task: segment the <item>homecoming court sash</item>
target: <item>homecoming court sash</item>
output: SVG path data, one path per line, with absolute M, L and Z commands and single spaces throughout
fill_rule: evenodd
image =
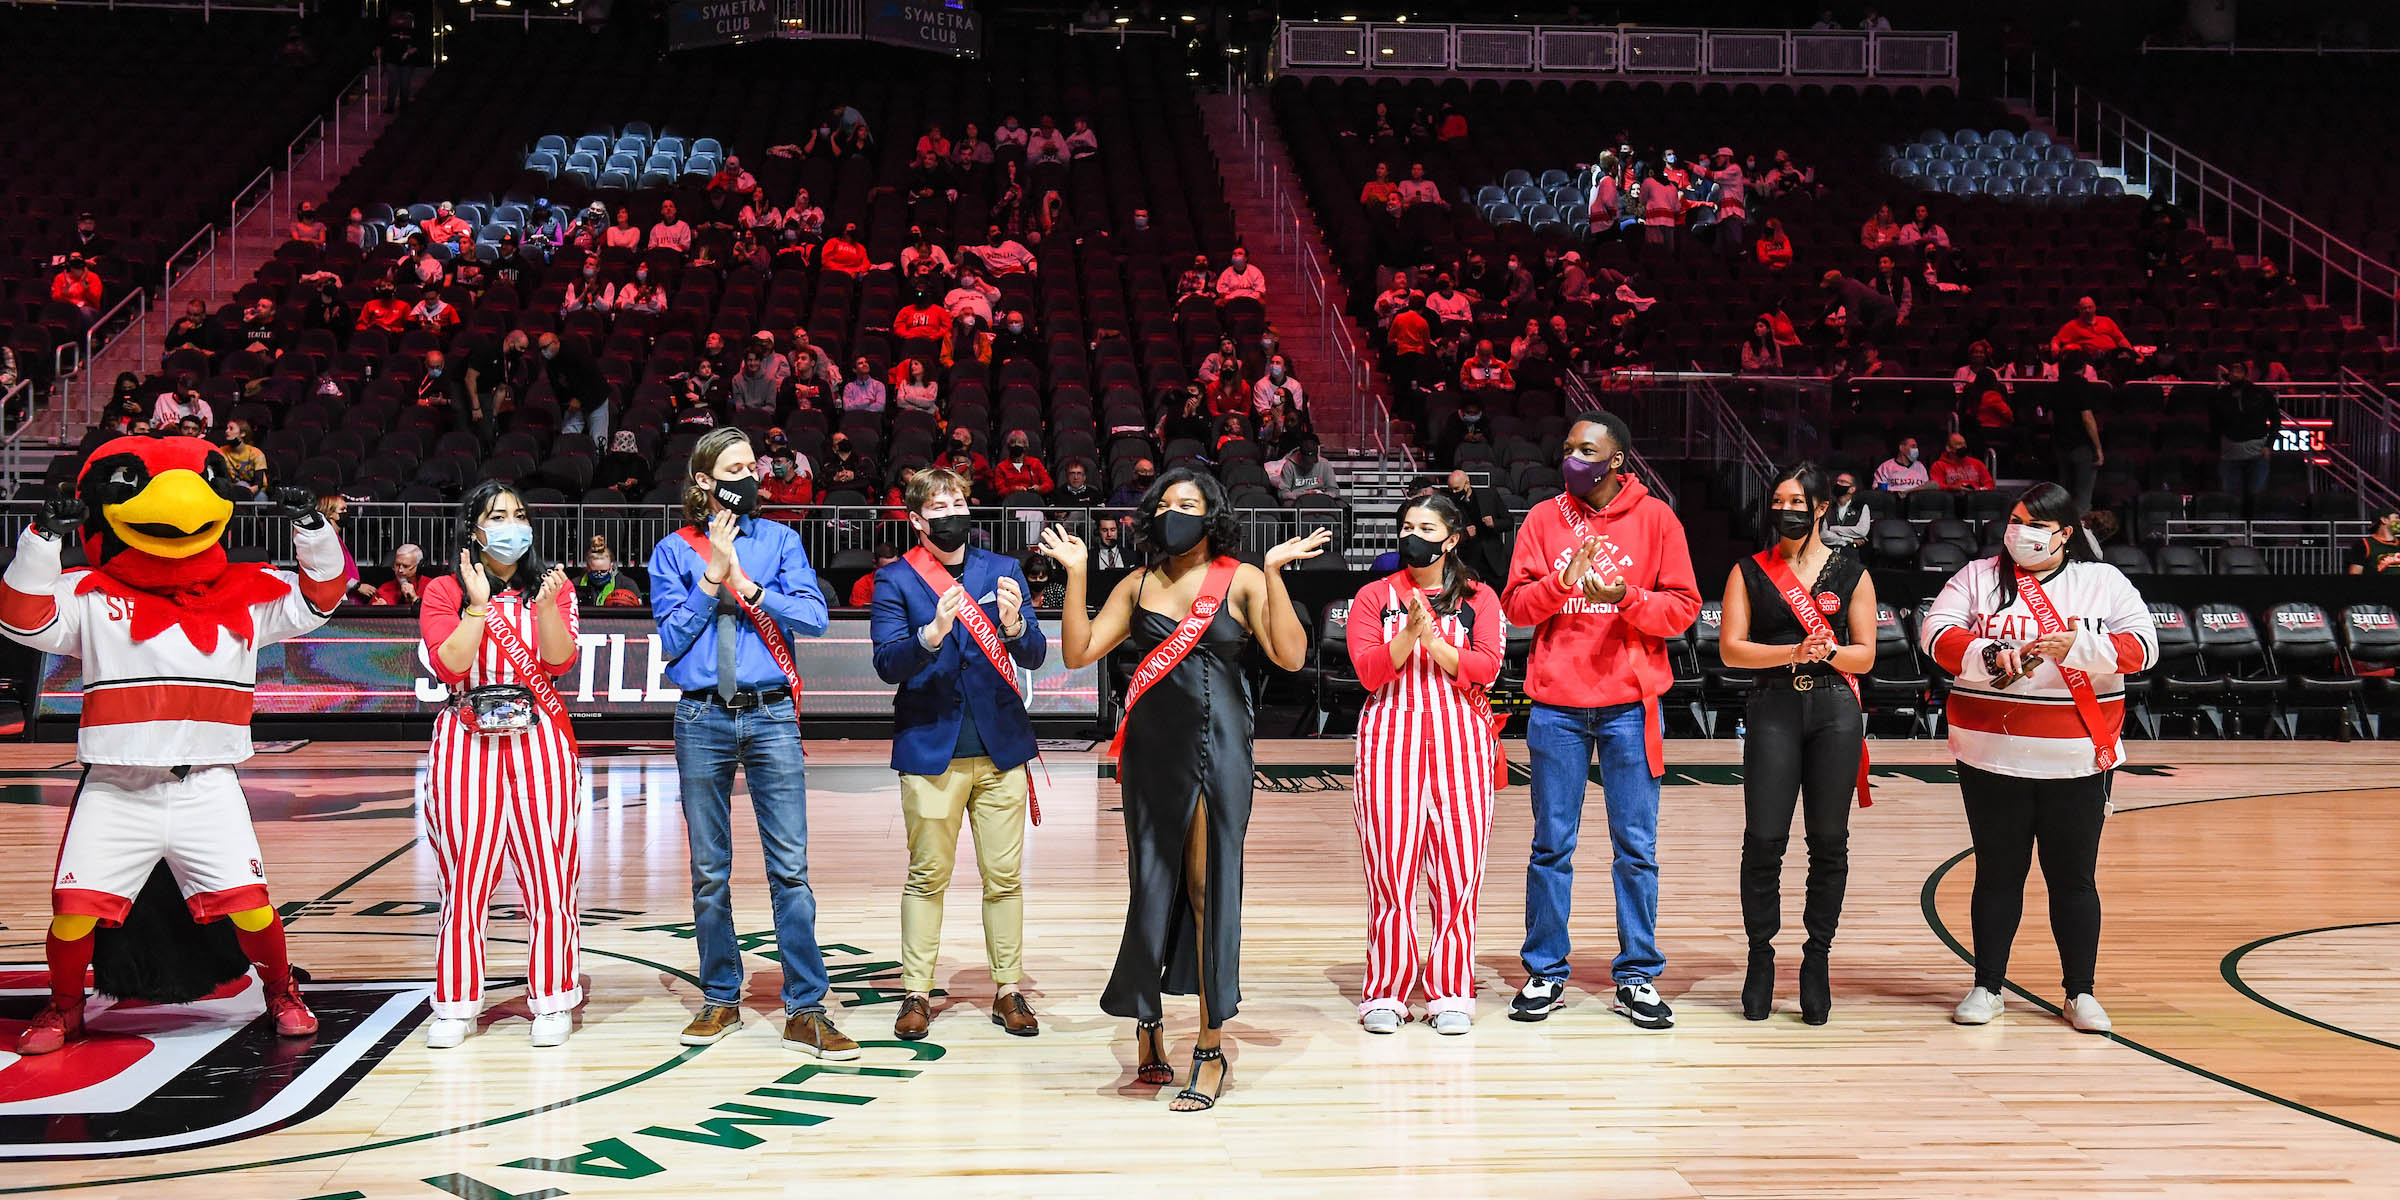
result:
M 2058 666 L 2079 717 L 2095 747 L 2095 768 L 2104 773 L 2117 764 L 2117 747 L 2121 731 L 2121 714 L 2117 721 L 2110 721 L 2100 705 L 2088 673 L 2059 662 Z M 2044 635 L 2068 632 L 2068 628 L 2034 576 L 2011 563 L 2015 572 L 2020 596 L 2035 619 L 2039 632 Z
M 970 596 L 957 613 L 957 623 L 965 629 L 985 660 L 1003 677 L 1012 693 L 1018 692 L 1018 673 L 1001 634 L 979 604 Z M 938 598 L 952 587 L 961 585 L 934 556 L 921 545 L 908 551 L 903 557 Z M 1040 809 L 1029 769 L 1027 775 L 1029 814 L 1034 825 L 1040 825 Z M 1032 619 L 1021 614 L 1021 620 Z
M 572 728 L 567 709 L 550 672 L 543 668 L 511 622 L 488 610 L 499 600 L 494 597 L 486 601 L 488 619 L 485 624 L 485 634 L 533 696 L 536 704 L 566 740 L 571 758 L 579 755 L 579 743 Z M 530 598 L 519 602 L 530 608 Z M 468 718 L 472 727 L 473 715 L 469 709 Z
M 793 704 L 795 724 L 799 723 L 803 686 L 795 660 L 779 625 L 765 610 L 727 586 L 723 592 L 733 599 L 761 639 L 779 670 L 786 678 Z M 706 561 L 712 554 L 707 536 L 694 527 L 686 526 L 680 532 L 687 544 Z
M 1239 563 L 1229 556 L 1213 559 L 1190 611 L 1173 632 L 1140 662 L 1129 684 L 1119 726 L 1108 751 L 1121 770 L 1123 741 L 1132 710 L 1144 694 L 1181 662 L 1198 643 L 1209 624 L 1224 605 Z
M 1817 601 L 1797 579 L 1775 548 L 1770 547 L 1753 557 L 1807 634 L 1811 636 L 1832 636 L 1839 645 L 1840 638 L 1833 631 Z M 1862 740 L 1855 794 L 1860 808 L 1871 806 L 1869 782 L 1869 755 Z M 1836 670 L 1852 692 L 1855 700 L 1859 700 L 1859 686 L 1853 674 Z

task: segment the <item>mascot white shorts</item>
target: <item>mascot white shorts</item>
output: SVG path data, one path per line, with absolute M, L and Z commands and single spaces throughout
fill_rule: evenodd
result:
M 157 862 L 166 861 L 195 920 L 205 922 L 269 904 L 263 859 L 236 771 L 230 766 L 198 766 L 179 778 L 171 768 L 90 765 L 72 811 L 54 879 L 53 908 L 58 914 L 89 915 L 110 926 L 120 924 Z

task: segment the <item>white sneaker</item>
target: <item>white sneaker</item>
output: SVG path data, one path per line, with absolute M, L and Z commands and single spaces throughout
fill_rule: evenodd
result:
M 1464 1011 L 1452 1009 L 1435 1013 L 1430 1020 L 1435 1033 L 1445 1036 L 1458 1036 L 1467 1034 L 1471 1030 L 1473 1023 L 1472 1015 Z
M 1963 1025 L 1983 1025 L 2002 1014 L 2004 1003 L 2003 996 L 1981 986 L 1976 986 L 1954 1007 L 1953 1022 Z
M 2065 1015 L 2072 1027 L 2079 1031 L 2089 1033 L 2106 1033 L 2111 1031 L 2112 1023 L 2107 1013 L 2092 994 L 2084 993 L 2070 997 L 2065 1008 Z
M 1397 1033 L 1404 1022 L 1403 1014 L 1384 1008 L 1377 1008 L 1363 1014 L 1361 1023 L 1368 1032 L 1378 1034 L 1390 1034 Z
M 1511 1003 L 1509 1019 L 1522 1022 L 1539 1022 L 1563 1005 L 1564 980 L 1537 978 L 1530 978 Z
M 537 1047 L 553 1047 L 561 1045 L 566 1041 L 572 1029 L 572 1012 L 561 1011 L 534 1015 L 531 1028 L 531 1043 Z
M 449 1049 L 461 1045 L 472 1029 L 474 1022 L 466 1018 L 448 1018 L 436 1017 L 427 1022 L 425 1044 L 430 1049 Z

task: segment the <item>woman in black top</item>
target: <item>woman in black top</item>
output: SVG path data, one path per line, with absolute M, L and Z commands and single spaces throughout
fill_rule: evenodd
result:
M 1723 598 L 1719 650 L 1726 666 L 1757 672 L 1748 700 L 1743 758 L 1745 817 L 1739 888 L 1750 955 L 1741 999 L 1745 1018 L 1764 1021 L 1771 1011 L 1774 986 L 1773 939 L 1781 926 L 1780 879 L 1796 801 L 1803 812 L 1809 859 L 1803 922 L 1807 934 L 1799 987 L 1803 1021 L 1823 1025 L 1830 1012 L 1828 956 L 1846 889 L 1849 807 L 1854 789 L 1862 787 L 1863 723 L 1858 698 L 1847 676 L 1863 674 L 1874 664 L 1877 604 L 1873 583 L 1854 552 L 1827 548 L 1817 530 L 1831 502 L 1825 473 L 1805 461 L 1781 472 L 1770 489 L 1764 523 L 1775 544 L 1756 558 L 1742 559 L 1729 576 Z M 1821 632 L 1810 634 L 1786 596 L 1789 588 L 1822 618 Z

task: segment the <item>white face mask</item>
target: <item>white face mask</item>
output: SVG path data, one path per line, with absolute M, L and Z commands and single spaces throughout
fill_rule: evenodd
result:
M 2049 558 L 2053 551 L 2052 533 L 2017 524 L 2012 524 L 2007 527 L 2004 537 L 2005 546 L 2010 556 L 2019 565 L 2029 569 Z

